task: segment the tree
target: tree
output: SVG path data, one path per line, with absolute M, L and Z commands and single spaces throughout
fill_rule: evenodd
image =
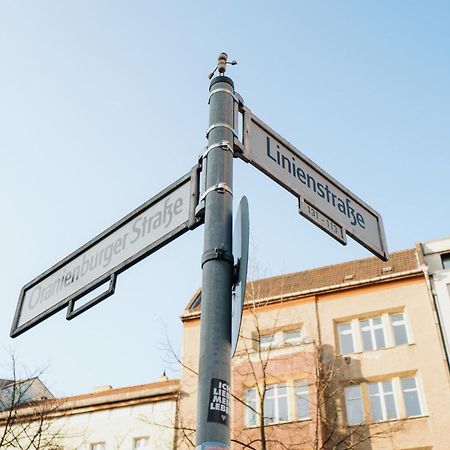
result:
M 253 282 L 248 285 L 243 323 L 238 351 L 233 361 L 232 397 L 234 401 L 232 429 L 232 445 L 234 449 L 263 450 L 295 450 L 308 448 L 316 450 L 371 449 L 375 440 L 391 438 L 402 426 L 402 422 L 366 423 L 346 426 L 343 385 L 365 381 L 357 358 L 344 357 L 337 355 L 329 339 L 323 343 L 320 330 L 319 310 L 314 302 L 302 303 L 279 295 L 287 287 L 282 285 L 272 286 L 269 279 L 262 282 Z M 194 320 L 198 320 L 199 295 L 191 303 L 187 320 L 192 320 L 185 330 L 185 350 L 183 358 L 175 357 L 183 369 L 178 417 L 176 428 L 179 439 L 178 448 L 194 448 L 195 427 L 194 418 L 197 376 L 196 371 L 196 353 L 192 348 L 198 333 Z M 280 399 L 288 390 L 291 400 L 291 412 L 280 411 Z M 273 336 L 282 337 L 283 342 L 277 341 Z
M 274 338 L 279 333 L 286 321 L 280 317 L 280 309 L 275 310 L 269 317 L 263 317 L 258 310 L 258 305 L 254 302 L 247 307 L 249 318 L 241 333 L 242 348 L 234 363 L 234 392 L 235 404 L 239 404 L 241 413 L 235 414 L 233 437 L 236 447 L 255 450 L 280 449 L 286 450 L 299 448 L 316 440 L 320 430 L 320 424 L 311 406 L 317 390 L 314 383 L 315 365 L 311 345 L 303 346 L 300 352 L 296 346 L 290 346 L 286 349 L 281 349 Z M 306 409 L 312 413 L 306 422 L 289 421 L 288 401 L 275 405 L 272 401 L 273 394 L 284 399 L 294 387 L 293 383 L 287 384 L 282 380 L 286 372 L 301 374 L 301 380 L 306 380 L 308 392 Z M 243 390 L 238 389 L 242 385 L 248 388 Z M 241 428 L 244 421 L 248 427 Z M 250 290 L 250 295 L 256 294 Z
M 299 328 L 290 328 L 289 323 L 300 324 L 302 320 L 290 311 L 282 317 L 282 298 L 279 307 L 269 314 L 263 312 L 266 305 L 256 301 L 261 297 L 255 290 L 255 284 L 251 284 L 246 308 L 253 324 L 243 327 L 241 334 L 242 346 L 238 361 L 234 363 L 235 380 L 234 387 L 236 403 L 241 405 L 241 413 L 235 421 L 233 441 L 239 448 L 253 450 L 266 450 L 270 449 L 293 450 L 308 448 L 319 450 L 370 449 L 375 440 L 390 438 L 403 427 L 400 422 L 372 424 L 370 427 L 363 423 L 347 427 L 342 407 L 343 397 L 342 381 L 349 380 L 348 374 L 349 357 L 336 356 L 333 346 L 322 344 L 318 327 L 312 335 L 300 337 L 294 345 L 283 345 L 274 338 L 281 335 L 298 336 Z M 276 409 L 282 409 L 280 397 L 287 394 L 288 389 L 295 390 L 296 403 L 295 420 L 292 422 L 292 411 L 283 413 Z M 295 373 L 302 378 L 291 384 L 283 382 L 286 372 Z M 361 370 L 353 362 L 352 375 L 362 379 Z M 278 405 L 271 398 L 274 389 L 278 390 Z M 247 419 L 248 428 L 242 428 L 239 424 Z M 239 390 L 239 385 L 249 386 L 246 391 Z
M 16 356 L 11 352 L 8 379 L 0 379 L 0 449 L 7 449 L 34 450 L 57 449 L 61 436 L 61 430 L 56 426 L 52 417 L 58 407 L 58 403 L 39 379 L 43 372 L 42 370 L 19 378 Z

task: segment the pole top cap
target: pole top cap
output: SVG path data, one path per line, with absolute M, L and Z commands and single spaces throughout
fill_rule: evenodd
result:
M 220 75 L 224 75 L 226 68 L 227 64 L 232 65 L 236 65 L 237 61 L 234 60 L 230 62 L 228 62 L 228 57 L 227 53 L 223 52 L 221 52 L 218 56 L 218 63 L 216 67 L 213 72 L 209 74 L 209 78 L 210 80 L 213 76 L 217 69 Z

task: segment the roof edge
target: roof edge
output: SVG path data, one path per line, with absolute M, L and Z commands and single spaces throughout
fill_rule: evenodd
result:
M 244 309 L 248 308 L 251 305 L 269 304 L 287 300 L 291 300 L 295 299 L 327 292 L 329 293 L 367 285 L 375 283 L 383 283 L 397 279 L 408 278 L 422 274 L 423 274 L 423 268 L 419 266 L 419 268 L 401 272 L 374 277 L 362 280 L 356 280 L 318 288 L 298 291 L 284 295 L 277 295 L 256 299 L 256 300 L 244 303 Z M 183 322 L 199 318 L 200 316 L 200 310 L 190 312 L 186 311 L 181 318 Z

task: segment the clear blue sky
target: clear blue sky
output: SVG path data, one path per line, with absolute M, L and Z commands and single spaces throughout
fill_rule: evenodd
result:
M 70 323 L 62 312 L 12 341 L 8 335 L 21 287 L 188 171 L 204 146 L 208 119 L 208 73 L 214 68 L 218 52 L 225 51 L 239 63 L 227 72 L 251 110 L 383 216 L 390 251 L 413 247 L 418 242 L 449 236 L 450 48 L 450 5 L 444 1 L 315 1 L 260 2 L 254 1 L 205 2 L 93 1 L 5 1 L 0 2 L 0 194 L 2 208 L 0 273 L 1 299 L 0 328 L 0 377 L 6 375 L 7 350 L 16 349 L 20 363 L 31 370 L 48 365 L 45 380 L 56 395 L 85 392 L 98 385 L 119 386 L 151 382 L 167 368 L 169 376 L 178 376 L 164 346 L 167 335 L 177 350 L 181 349 L 181 312 L 201 281 L 202 228 L 192 231 L 119 276 L 116 295 Z M 298 215 L 296 199 L 252 167 L 235 160 L 235 200 L 244 194 L 249 198 L 251 229 L 251 274 L 252 278 L 302 270 L 371 255 L 352 241 L 344 248 Z

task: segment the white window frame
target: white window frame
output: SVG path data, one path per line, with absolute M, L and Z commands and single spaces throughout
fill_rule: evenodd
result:
M 347 421 L 347 425 L 352 426 L 366 423 L 367 419 L 370 419 L 369 423 L 380 423 L 386 421 L 402 420 L 412 418 L 425 416 L 427 412 L 419 377 L 416 374 L 411 376 L 397 376 L 374 382 L 366 382 L 356 385 L 350 385 L 344 387 L 344 396 Z M 404 395 L 405 392 L 411 392 L 412 390 L 416 393 L 420 409 L 420 414 L 416 415 L 408 415 Z M 349 423 L 349 405 L 350 401 L 359 401 L 359 408 L 362 408 L 363 421 L 359 423 Z M 378 397 L 380 401 L 382 415 L 382 419 L 375 419 L 372 414 L 373 408 L 372 397 Z M 387 418 L 386 397 L 392 395 L 395 407 L 396 417 Z M 401 381 L 408 379 L 415 379 L 415 388 L 403 389 Z M 355 388 L 355 386 L 359 388 L 360 397 L 349 398 L 348 393 L 350 388 Z M 375 394 L 369 394 L 369 385 L 378 385 L 378 392 Z M 382 385 L 387 382 L 391 382 L 392 391 L 386 391 Z M 369 406 L 369 411 L 365 412 L 364 404 Z
M 272 402 L 273 410 L 273 417 L 268 417 L 266 407 L 264 410 L 264 421 L 265 425 L 274 425 L 297 421 L 311 420 L 310 393 L 310 385 L 308 379 L 304 378 L 297 378 L 281 382 L 268 384 L 266 388 L 265 397 L 265 407 L 268 402 Z M 260 406 L 260 393 L 258 385 L 250 388 L 244 389 L 244 406 L 243 419 L 245 428 L 251 428 L 259 426 L 261 413 Z M 296 399 L 300 395 L 308 401 L 308 407 L 309 417 L 299 417 L 298 415 Z M 286 417 L 281 420 L 280 415 L 280 399 L 286 400 Z M 281 388 L 285 388 L 285 394 L 281 394 Z
M 359 325 L 361 337 L 361 342 L 363 351 L 371 351 L 383 349 L 387 347 L 387 343 L 385 326 L 382 314 L 379 316 L 372 317 L 365 319 L 359 319 Z M 371 339 L 372 349 L 364 349 L 364 344 L 363 331 L 369 331 L 370 341 Z M 382 333 L 383 333 L 384 347 L 378 347 L 376 340 L 376 336 L 375 331 L 381 329 Z M 362 326 L 361 321 L 368 321 L 368 326 Z M 380 324 L 374 324 L 374 320 L 378 319 L 380 320 Z
M 338 323 L 337 325 L 339 340 L 339 346 L 341 354 L 351 354 L 357 352 L 356 345 L 355 333 L 354 330 L 353 321 L 350 321 L 346 322 Z M 344 335 L 351 335 L 353 351 L 349 352 L 344 352 L 343 349 L 341 336 L 343 336 Z M 345 325 L 349 325 L 351 329 L 341 331 L 341 327 Z
M 406 377 L 400 377 L 400 387 L 403 403 L 404 401 L 404 408 L 405 416 L 408 418 L 420 417 L 425 415 L 424 403 L 422 398 L 420 384 L 417 376 L 410 376 Z M 405 396 L 405 392 L 410 392 L 415 390 L 420 408 L 420 414 L 416 415 L 408 415 L 407 408 L 404 396 Z M 407 388 L 409 389 L 404 389 L 401 382 L 407 379 L 414 379 L 415 383 L 415 389 Z
M 106 450 L 106 442 L 104 441 L 100 441 L 96 442 L 90 443 L 89 448 L 89 450 Z M 97 446 L 101 446 L 102 447 L 97 447 Z
M 276 334 L 274 333 L 269 333 L 265 334 L 261 334 L 259 337 L 259 345 L 260 349 L 265 350 L 272 348 L 276 343 Z
M 305 379 L 295 380 L 294 383 L 294 387 L 295 409 L 295 416 L 297 420 L 307 420 L 311 418 L 310 395 L 310 388 L 308 379 L 304 378 Z M 308 406 L 308 415 L 301 418 L 298 412 L 297 405 L 297 398 L 301 398 L 307 402 Z
M 265 394 L 264 403 L 271 401 L 273 401 L 273 408 L 274 414 L 272 418 L 267 416 L 266 408 L 264 408 L 264 423 L 267 425 L 282 423 L 290 421 L 290 409 L 289 390 L 288 383 L 277 383 L 275 384 L 271 384 L 267 386 Z M 282 398 L 286 398 L 286 402 L 287 420 L 280 420 L 280 401 Z M 285 390 L 285 394 L 281 394 L 280 392 L 283 387 Z
M 139 436 L 133 438 L 133 450 L 146 449 L 150 450 L 150 437 L 148 436 Z M 137 446 L 138 441 L 145 440 L 145 444 L 144 447 L 137 447 Z
M 258 425 L 259 395 L 257 388 L 256 387 L 249 388 L 245 390 L 244 399 L 245 403 L 244 410 L 244 423 L 246 427 L 253 427 Z M 252 394 L 255 398 L 249 398 Z
M 360 384 L 358 385 L 352 385 L 344 387 L 344 395 L 346 411 L 346 421 L 349 426 L 353 426 L 363 424 L 365 421 L 365 413 L 363 397 L 362 389 Z M 350 416 L 349 411 L 352 409 L 348 406 L 355 403 L 361 412 L 361 422 L 354 422 L 350 423 Z M 351 397 L 349 395 L 350 389 L 356 390 L 354 389 L 358 387 L 359 396 Z
M 291 345 L 297 344 L 303 340 L 303 334 L 302 327 L 299 327 L 294 329 L 288 330 L 283 330 L 282 333 L 282 339 L 284 344 Z M 293 337 L 294 333 L 297 334 L 298 332 L 298 337 Z
M 381 422 L 391 420 L 395 420 L 399 419 L 399 413 L 398 400 L 395 389 L 393 379 L 376 382 L 368 383 L 368 394 L 371 414 L 371 418 L 373 422 Z M 382 418 L 377 420 L 374 419 L 372 410 L 373 410 L 372 397 L 377 397 L 380 402 Z M 394 402 L 395 412 L 395 417 L 387 417 L 386 397 L 392 396 Z M 374 394 L 369 393 L 369 385 L 377 386 L 378 392 Z M 391 385 L 391 391 L 386 391 L 383 384 L 390 383 Z
M 411 335 L 407 319 L 407 315 L 405 311 L 399 311 L 401 312 L 397 312 L 391 313 L 389 315 L 389 321 L 392 331 L 392 337 L 393 343 L 392 341 L 393 346 L 397 347 L 398 346 L 410 344 L 412 342 L 411 337 Z M 407 342 L 402 344 L 397 344 L 396 340 L 395 339 L 395 333 L 394 331 L 395 327 L 399 327 L 400 326 L 404 326 Z M 402 315 L 403 317 L 401 321 L 396 322 L 392 322 L 392 316 Z
M 337 347 L 340 355 L 347 355 L 370 351 L 377 351 L 404 345 L 409 345 L 413 343 L 413 338 L 408 318 L 408 313 L 404 310 L 381 313 L 367 317 L 364 316 L 345 321 L 336 321 L 336 325 Z M 404 327 L 407 342 L 401 343 L 396 343 L 395 332 L 397 327 Z M 349 337 L 353 350 L 343 349 L 343 337 Z M 382 334 L 384 341 L 384 346 L 377 345 L 376 336 L 377 332 Z M 364 338 L 365 337 L 372 348 L 364 348 Z M 401 320 L 393 322 L 394 316 L 401 316 Z M 373 322 L 379 320 L 378 325 Z

